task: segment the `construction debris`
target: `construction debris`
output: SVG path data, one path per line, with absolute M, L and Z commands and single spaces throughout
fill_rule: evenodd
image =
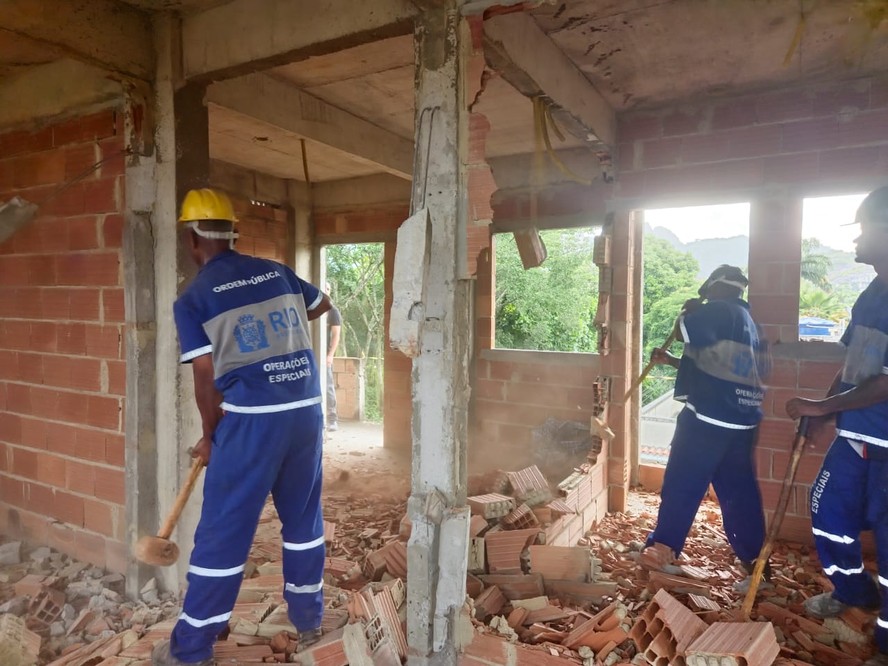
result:
M 630 513 L 605 516 L 592 531 L 561 522 L 565 517 L 595 523 L 587 509 L 595 504 L 599 468 L 588 462 L 544 493 L 535 470 L 490 475 L 486 491 L 514 508 L 498 516 L 484 512 L 491 503 L 482 501 L 470 527 L 475 575 L 468 574 L 466 615 L 474 626 L 475 638 L 465 649 L 467 663 L 497 666 L 509 664 L 609 666 L 684 664 L 697 665 L 860 666 L 870 653 L 873 615 L 856 609 L 826 623 L 803 617 L 802 603 L 828 585 L 810 548 L 779 543 L 773 555 L 773 587 L 762 591 L 753 623 L 734 622 L 742 595 L 732 587 L 743 576 L 718 525 L 718 506 L 705 501 L 672 574 L 647 573 L 638 565 L 640 546 L 655 520 L 656 497 L 633 493 Z M 377 496 L 328 496 L 324 508 L 328 550 L 325 568 L 325 610 L 322 641 L 301 651 L 296 629 L 290 624 L 282 594 L 280 526 L 271 503 L 263 512 L 227 636 L 216 644 L 217 664 L 279 663 L 395 666 L 406 661 L 406 545 L 410 532 L 403 502 Z M 25 564 L 9 564 L 3 571 L 4 612 L 27 618 L 0 616 L 0 664 L 144 666 L 155 643 L 168 637 L 177 607 L 150 582 L 142 591 L 142 598 L 158 602 L 161 607 L 121 602 L 122 579 L 68 560 L 56 553 L 24 553 Z M 538 522 L 525 527 L 514 518 L 515 507 L 524 507 Z

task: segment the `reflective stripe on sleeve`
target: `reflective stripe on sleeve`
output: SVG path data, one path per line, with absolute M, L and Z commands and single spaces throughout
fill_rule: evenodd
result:
M 310 311 L 316 308 L 321 302 L 323 298 L 323 292 L 319 291 L 319 293 L 317 297 L 313 303 L 306 308 L 306 309 Z
M 198 357 L 212 352 L 213 348 L 212 345 L 206 345 L 206 346 L 198 348 L 194 350 L 181 354 L 180 358 L 180 362 L 184 363 Z

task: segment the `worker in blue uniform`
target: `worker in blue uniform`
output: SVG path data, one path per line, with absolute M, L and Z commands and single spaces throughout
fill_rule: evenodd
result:
M 727 538 L 749 574 L 764 541 L 765 527 L 761 496 L 756 477 L 754 451 L 757 428 L 762 416 L 763 382 L 768 369 L 767 348 L 742 296 L 749 281 L 738 267 L 723 265 L 715 270 L 699 289 L 700 298 L 687 301 L 676 323 L 678 337 L 685 345 L 680 359 L 664 349 L 654 349 L 651 359 L 656 363 L 670 365 L 678 369 L 674 397 L 685 404 L 678 417 L 664 478 L 657 524 L 640 556 L 640 563 L 647 568 L 669 571 L 681 551 L 700 504 L 711 483 L 720 502 Z
M 810 502 L 813 534 L 821 564 L 834 587 L 833 591 L 810 597 L 805 603 L 806 613 L 818 618 L 836 617 L 849 606 L 869 608 L 882 607 L 874 630 L 878 654 L 867 662 L 866 666 L 888 666 L 888 186 L 871 192 L 860 205 L 856 216 L 861 232 L 856 241 L 856 262 L 874 266 L 877 275 L 853 305 L 850 324 L 842 338 L 846 351 L 843 367 L 836 376 L 824 400 L 794 398 L 786 404 L 787 413 L 795 419 L 803 416 L 816 417 L 820 426 L 834 415 L 836 419 L 836 434 L 812 487 Z M 864 529 L 872 529 L 875 537 L 878 565 L 877 583 L 864 568 L 860 536 Z
M 191 454 L 207 464 L 201 515 L 194 539 L 183 610 L 169 640 L 157 646 L 152 656 L 155 666 L 203 666 L 212 664 L 213 644 L 231 617 L 259 516 L 270 492 L 282 524 L 284 593 L 290 619 L 303 646 L 319 639 L 323 605 L 323 573 L 325 553 L 321 503 L 323 414 L 318 369 L 311 347 L 308 324 L 331 308 L 329 297 L 279 263 L 234 252 L 236 218 L 229 198 L 223 193 L 205 188 L 188 192 L 179 219 L 184 242 L 200 271 L 173 306 L 180 342 L 182 363 L 192 363 L 195 395 L 204 433 Z

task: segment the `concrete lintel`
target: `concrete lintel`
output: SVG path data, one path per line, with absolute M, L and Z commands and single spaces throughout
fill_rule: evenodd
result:
M 112 0 L 41 0 L 37 2 L 19 0 L 0 3 L 0 24 L 2 30 L 26 37 L 45 46 L 52 52 L 88 63 L 120 75 L 146 81 L 154 78 L 154 51 L 150 18 L 147 14 L 125 3 Z
M 184 72 L 186 78 L 204 78 L 218 80 L 352 47 L 386 38 L 410 34 L 417 10 L 409 0 L 377 0 L 356 3 L 351 0 L 329 0 L 319 3 L 308 0 L 235 0 L 187 17 L 183 21 L 183 50 Z
M 556 166 L 548 155 L 544 155 L 544 165 L 540 175 L 540 182 L 534 184 L 533 180 L 536 175 L 535 155 L 530 153 L 488 158 L 498 189 L 503 190 L 534 186 L 542 188 L 562 184 L 573 184 L 577 182 Z M 603 173 L 596 153 L 588 148 L 573 148 L 555 151 L 557 158 L 579 177 L 594 181 L 601 180 Z
M 344 210 L 398 203 L 409 204 L 411 192 L 411 185 L 407 180 L 386 174 L 375 174 L 368 176 L 316 183 L 311 186 L 312 192 L 313 206 L 315 210 Z
M 209 165 L 210 181 L 212 185 L 232 194 L 245 197 L 249 199 L 281 206 L 290 205 L 290 186 L 287 180 L 218 160 L 211 160 Z
M 69 59 L 62 59 L 54 62 L 33 67 L 25 71 L 9 77 L 0 84 L 0 127 L 8 127 L 58 118 L 75 113 L 79 114 L 120 102 L 124 91 L 119 82 L 109 79 L 107 72 L 93 66 Z
M 553 114 L 566 130 L 587 142 L 598 145 L 602 152 L 610 154 L 616 143 L 616 120 L 613 108 L 566 55 L 543 31 L 531 16 L 525 13 L 510 13 L 489 18 L 484 24 L 484 43 L 487 62 L 521 93 L 530 97 L 545 95 L 556 105 Z
M 245 76 L 212 84 L 207 90 L 207 102 L 256 119 L 310 140 L 338 149 L 377 165 L 386 172 L 407 179 L 412 178 L 413 147 L 412 142 L 345 111 L 303 92 L 294 86 L 264 74 L 250 74 Z

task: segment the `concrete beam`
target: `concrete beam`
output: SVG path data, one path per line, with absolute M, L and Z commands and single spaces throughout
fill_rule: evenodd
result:
M 312 185 L 312 193 L 313 209 L 320 210 L 353 209 L 399 203 L 408 204 L 411 196 L 411 184 L 403 179 L 386 174 L 375 174 L 369 176 L 316 183 Z
M 412 178 L 413 146 L 412 142 L 312 96 L 291 85 L 264 74 L 252 74 L 212 84 L 207 91 L 207 102 L 256 119 L 310 140 L 338 149 L 377 165 L 382 170 L 405 179 Z
M 352 47 L 386 38 L 411 34 L 417 9 L 407 0 L 375 0 L 357 3 L 352 0 L 326 0 L 322 4 L 311 0 L 234 0 L 185 18 L 183 24 L 183 48 L 184 74 L 186 78 L 226 78 Z
M 121 75 L 147 81 L 152 80 L 154 75 L 154 52 L 151 21 L 148 15 L 124 3 L 113 0 L 41 0 L 37 3 L 30 0 L 8 0 L 0 3 L 0 33 L 8 32 L 29 38 L 44 45 L 53 52 L 71 57 Z
M 511 13 L 490 18 L 484 22 L 484 45 L 486 61 L 521 93 L 529 97 L 544 95 L 554 103 L 553 115 L 562 127 L 582 140 L 599 145 L 603 153 L 602 157 L 608 160 L 616 141 L 616 123 L 614 110 L 577 67 L 543 31 L 531 16 L 525 13 Z
M 107 72 L 71 59 L 63 59 L 51 63 L 34 67 L 4 79 L 0 87 L 0 127 L 7 127 L 49 118 L 56 118 L 72 112 L 81 113 L 122 100 L 123 90 L 121 84 L 108 78 Z
M 244 197 L 253 200 L 283 206 L 290 205 L 290 192 L 289 181 L 283 179 L 218 160 L 210 160 L 209 169 L 210 184 L 231 194 Z

